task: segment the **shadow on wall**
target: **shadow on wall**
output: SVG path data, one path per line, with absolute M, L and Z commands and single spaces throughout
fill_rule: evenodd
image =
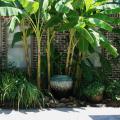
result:
M 91 116 L 92 120 L 120 120 L 120 115 L 91 115 L 90 118 Z

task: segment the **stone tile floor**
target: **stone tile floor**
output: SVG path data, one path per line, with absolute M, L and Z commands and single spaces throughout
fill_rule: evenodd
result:
M 81 108 L 64 108 L 50 109 L 46 109 L 40 110 L 36 109 L 26 110 L 15 111 L 15 110 L 0 109 L 0 120 L 120 120 L 120 108 L 111 108 L 101 107 L 103 108 L 88 107 L 84 108 L 85 107 Z

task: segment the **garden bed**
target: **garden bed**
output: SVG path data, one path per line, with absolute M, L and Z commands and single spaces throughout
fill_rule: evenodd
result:
M 70 98 L 62 98 L 58 100 L 56 100 L 55 105 L 52 100 L 48 102 L 50 109 L 51 107 L 53 108 L 57 108 L 61 107 L 59 108 L 64 107 L 70 108 L 83 107 L 91 107 L 89 106 L 94 107 L 120 107 L 120 101 L 113 101 L 110 99 L 105 99 L 102 101 L 98 103 L 93 103 L 86 100 L 79 100 L 73 97 L 68 97 Z
M 86 100 L 81 100 L 77 99 L 74 97 L 71 96 L 67 98 L 62 98 L 58 100 L 59 99 L 52 100 L 51 98 L 51 100 L 48 98 L 45 99 L 46 104 L 45 105 L 43 108 L 72 108 L 87 107 L 120 107 L 120 101 L 114 101 L 110 99 L 105 99 L 98 103 L 93 103 Z M 16 106 L 14 106 L 9 102 L 7 102 L 3 104 L 1 102 L 0 107 L 0 108 L 9 109 L 7 108 L 12 109 L 10 108 L 19 109 L 17 108 L 17 104 L 16 102 Z M 32 106 L 28 108 L 32 108 L 36 109 L 41 107 L 36 106 Z M 20 109 L 27 109 L 24 107 L 20 107 Z
M 118 4 L 112 4 L 105 0 L 99 0 L 87 2 L 87 0 L 79 1 L 72 0 L 46 1 L 32 1 L 26 0 L 25 2 L 18 0 L 17 3 L 13 0 L 0 0 L 1 7 L 0 16 L 5 17 L 10 17 L 10 22 L 9 30 L 14 33 L 11 43 L 12 47 L 16 46 L 18 41 L 22 43 L 17 46 L 22 46 L 23 50 L 24 60 L 21 56 L 21 54 L 15 55 L 17 51 L 13 50 L 14 57 L 10 56 L 8 51 L 11 51 L 7 45 L 10 41 L 5 38 L 6 43 L 0 41 L 2 47 L 1 48 L 0 63 L 2 67 L 2 73 L 0 70 L 0 107 L 3 108 L 27 109 L 32 108 L 41 108 L 80 107 L 93 106 L 100 107 L 104 106 L 119 107 L 120 105 L 120 76 L 116 79 L 109 80 L 107 73 L 111 74 L 113 72 L 111 68 L 112 63 L 107 60 L 102 52 L 103 48 L 111 55 L 117 59 L 115 60 L 119 60 L 119 48 L 117 51 L 117 45 L 119 46 L 118 42 L 114 43 L 116 47 L 108 40 L 107 36 L 103 35 L 106 33 L 113 32 L 118 33 L 119 29 L 113 29 L 113 26 L 118 26 L 120 22 L 119 23 L 119 18 L 113 18 L 109 16 L 112 14 L 119 14 L 120 8 Z M 63 33 L 66 32 L 68 33 L 67 38 L 61 39 L 57 39 L 57 33 L 59 32 Z M 30 37 L 35 39 L 31 39 L 31 46 L 28 41 Z M 59 42 L 62 40 L 62 47 L 59 46 Z M 26 65 L 22 66 L 22 58 Z M 54 99 L 57 95 L 61 99 Z M 19 32 L 16 31 L 17 27 L 19 27 Z M 55 44 L 58 43 L 59 50 Z M 66 95 L 69 94 L 68 98 L 63 98 L 68 96 Z M 5 58 L 5 63 L 3 59 L 3 58 Z M 10 62 L 9 59 L 11 64 L 6 64 Z M 116 67 L 118 65 L 115 63 Z M 19 62 L 19 58 L 21 59 Z

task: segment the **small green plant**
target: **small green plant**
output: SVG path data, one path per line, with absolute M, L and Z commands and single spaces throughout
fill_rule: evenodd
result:
M 114 80 L 107 82 L 105 92 L 107 96 L 113 100 L 119 100 L 120 96 L 120 80 Z
M 95 81 L 97 82 L 94 82 L 87 86 L 84 90 L 84 94 L 88 97 L 93 97 L 101 95 L 103 95 L 104 90 L 105 88 L 103 84 L 99 82 Z

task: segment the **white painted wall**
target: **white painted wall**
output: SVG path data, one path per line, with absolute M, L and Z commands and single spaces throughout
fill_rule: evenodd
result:
M 23 47 L 22 42 L 17 42 L 13 48 L 12 49 L 11 44 L 13 39 L 14 33 L 8 33 L 8 63 L 11 62 L 9 63 L 14 63 L 15 66 L 21 68 L 25 68 L 26 67 L 25 56 Z M 19 27 L 18 26 L 15 30 L 15 32 L 18 32 L 19 31 Z

